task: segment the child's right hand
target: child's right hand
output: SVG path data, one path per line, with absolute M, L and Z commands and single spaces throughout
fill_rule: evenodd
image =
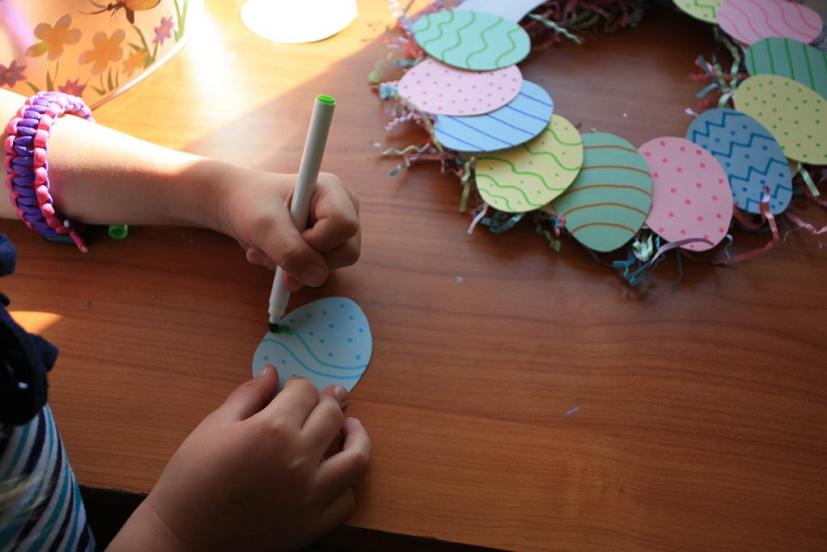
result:
M 307 379 L 291 379 L 273 400 L 279 377 L 270 366 L 260 376 L 243 384 L 231 394 L 222 406 L 206 418 L 182 444 L 166 468 L 157 484 L 112 543 L 111 550 L 273 550 L 294 549 L 312 542 L 344 521 L 354 507 L 353 486 L 367 469 L 371 453 L 371 444 L 366 431 L 357 419 L 344 417 L 343 410 L 348 394 L 342 387 L 327 388 L 320 394 Z M 329 449 L 342 433 L 344 445 L 331 455 Z

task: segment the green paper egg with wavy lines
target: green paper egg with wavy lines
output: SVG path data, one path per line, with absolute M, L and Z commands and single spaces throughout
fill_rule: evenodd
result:
M 529 37 L 525 30 L 516 23 L 500 17 L 481 12 L 456 10 L 445 10 L 420 17 L 413 26 L 412 30 L 419 45 L 428 54 L 449 65 L 469 70 L 486 71 L 503 68 L 519 63 L 528 55 L 531 46 Z
M 587 248 L 600 252 L 612 251 L 626 244 L 641 228 L 651 208 L 652 180 L 648 164 L 633 146 L 626 140 L 610 133 L 594 132 L 583 135 L 584 161 L 579 175 L 566 192 L 551 203 L 553 210 L 565 220 L 565 227 L 571 235 Z

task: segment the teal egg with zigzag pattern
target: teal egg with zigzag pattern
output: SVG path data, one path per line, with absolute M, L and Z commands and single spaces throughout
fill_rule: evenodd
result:
M 561 217 L 568 232 L 584 246 L 597 252 L 608 252 L 619 248 L 632 239 L 642 226 L 651 209 L 653 184 L 649 166 L 634 146 L 624 139 L 610 133 L 593 132 L 583 135 L 584 156 L 583 165 L 578 176 L 565 193 L 550 203 L 553 210 Z
M 765 127 L 747 114 L 728 108 L 717 108 L 702 112 L 687 129 L 687 139 L 711 153 L 720 164 L 727 176 L 734 201 L 738 208 L 758 215 L 765 188 L 769 194 L 769 206 L 772 214 L 779 214 L 787 208 L 793 197 L 792 175 L 785 155 L 777 141 Z
M 487 71 L 503 68 L 519 63 L 527 56 L 531 48 L 530 39 L 525 30 L 516 23 L 500 17 L 481 12 L 457 10 L 445 10 L 420 17 L 412 27 L 412 31 L 418 44 L 426 53 L 449 65 L 475 71 Z

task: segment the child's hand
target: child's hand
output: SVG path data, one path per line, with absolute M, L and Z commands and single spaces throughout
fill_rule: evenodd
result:
M 242 175 L 232 174 L 220 188 L 219 222 L 221 230 L 237 239 L 246 252 L 250 262 L 274 269 L 278 264 L 288 273 L 287 286 L 289 291 L 295 292 L 303 285 L 318 287 L 323 284 L 333 269 L 351 265 L 358 259 L 361 245 L 358 208 L 358 199 L 346 189 L 335 175 L 323 173 L 319 177 L 311 203 L 308 228 L 300 233 L 290 218 L 289 206 L 295 184 L 295 175 L 275 174 L 256 171 L 250 171 Z
M 205 419 L 182 444 L 164 471 L 158 483 L 113 542 L 112 550 L 272 550 L 293 549 L 308 544 L 343 522 L 354 507 L 353 485 L 367 469 L 372 447 L 364 427 L 354 418 L 345 418 L 342 411 L 348 393 L 342 388 L 327 388 L 320 394 L 306 379 L 291 379 L 273 400 L 279 375 L 269 366 L 260 376 L 243 384 L 229 396 L 223 405 Z M 344 445 L 330 455 L 329 447 L 343 433 Z

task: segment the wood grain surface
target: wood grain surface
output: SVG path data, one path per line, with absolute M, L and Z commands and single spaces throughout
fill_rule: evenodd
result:
M 381 36 L 389 20 L 386 2 L 360 0 L 361 18 L 330 41 L 300 46 L 276 46 L 245 31 L 238 17 L 239 1 L 211 0 L 200 34 L 176 57 L 141 84 L 95 111 L 99 122 L 161 144 L 276 171 L 296 170 L 313 95 L 325 91 L 340 101 L 323 168 L 339 174 L 361 196 L 365 251 L 358 266 L 337 273 L 324 288 L 295 295 L 294 305 L 339 293 L 356 299 L 370 316 L 376 354 L 348 409 L 368 427 L 376 447 L 372 469 L 359 488 L 354 526 L 509 549 L 592 550 L 825 550 L 827 536 L 827 252 L 803 232 L 791 234 L 784 246 L 763 257 L 727 269 L 689 262 L 679 288 L 672 260 L 661 266 L 647 295 L 638 295 L 570 238 L 556 254 L 527 225 L 497 237 L 482 228 L 466 235 L 469 218 L 457 212 L 460 191 L 455 179 L 426 165 L 390 178 L 393 162 L 381 159 L 371 142 L 384 140 L 385 108 L 366 83 L 374 61 L 386 55 Z M 17 244 L 20 256 L 17 274 L 1 282 L 16 315 L 62 348 L 51 379 L 50 400 L 81 483 L 147 492 L 180 442 L 236 385 L 250 376 L 251 355 L 264 332 L 271 275 L 246 263 L 242 250 L 228 238 L 205 231 L 175 228 L 134 228 L 126 241 L 98 240 L 87 255 L 44 242 L 17 223 L 3 222 L 0 227 Z M 558 113 L 583 126 L 618 133 L 637 145 L 661 134 L 683 136 L 698 85 L 687 78 L 696 55 L 713 51 L 712 29 L 668 8 L 650 13 L 637 29 L 551 49 L 524 62 L 524 74 L 552 92 Z M 423 142 L 423 133 L 409 128 L 391 135 L 390 144 Z

